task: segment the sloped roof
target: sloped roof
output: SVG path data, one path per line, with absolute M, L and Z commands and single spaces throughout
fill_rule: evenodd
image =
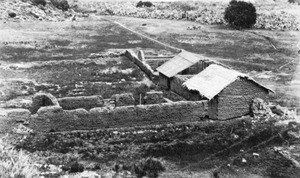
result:
M 177 55 L 170 60 L 165 63 L 156 69 L 159 71 L 159 72 L 170 78 L 171 77 L 175 76 L 175 75 L 191 66 L 201 60 L 205 60 L 205 58 L 203 56 L 193 53 L 182 50 L 182 52 Z
M 199 92 L 199 94 L 205 97 L 210 100 L 220 93 L 223 89 L 232 83 L 237 79 L 241 77 L 246 78 L 254 82 L 260 86 L 272 92 L 273 92 L 271 89 L 267 88 L 256 82 L 256 81 L 245 74 L 216 64 L 212 64 L 209 66 L 201 72 L 190 79 L 183 83 L 183 86 L 185 86 L 190 90 L 195 90 Z

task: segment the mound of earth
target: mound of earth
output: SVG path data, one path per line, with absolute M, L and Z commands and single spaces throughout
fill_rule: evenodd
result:
M 0 3 L 0 20 L 7 21 L 37 21 L 35 20 L 44 21 L 63 21 L 67 19 L 72 19 L 72 17 L 76 14 L 71 8 L 67 11 L 63 11 L 57 8 L 48 0 L 46 0 L 46 4 L 45 6 L 38 4 L 40 5 L 36 5 L 30 0 L 1 0 Z

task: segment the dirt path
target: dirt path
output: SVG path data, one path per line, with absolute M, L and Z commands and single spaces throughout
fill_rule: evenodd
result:
M 182 49 L 176 47 L 162 42 L 148 36 L 134 30 L 127 27 L 123 24 L 117 21 L 113 20 L 110 19 L 104 16 L 99 17 L 105 20 L 115 24 L 130 32 L 135 34 L 141 37 L 146 39 L 163 46 L 168 48 L 179 53 Z M 241 61 L 233 61 L 236 63 L 246 64 L 248 65 L 261 67 L 265 67 L 267 65 L 263 64 L 259 64 L 251 62 Z M 215 57 L 207 57 L 210 59 L 214 61 L 220 62 L 221 61 L 229 62 L 233 62 L 232 59 L 221 58 Z
M 119 22 L 110 20 L 110 19 L 103 17 L 101 17 L 105 20 L 115 24 L 121 27 L 126 30 L 131 32 L 143 38 L 147 38 L 146 39 L 151 41 L 153 42 L 161 45 L 177 52 L 179 52 L 182 50 L 178 48 L 167 44 L 154 39 L 147 36 L 143 34 L 133 30 L 127 27 Z

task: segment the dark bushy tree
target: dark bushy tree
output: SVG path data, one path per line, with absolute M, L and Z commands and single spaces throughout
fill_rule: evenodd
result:
M 229 4 L 229 6 L 225 9 L 225 13 L 224 17 L 225 21 L 229 23 L 232 27 L 239 29 L 247 28 L 251 28 L 256 22 L 257 17 L 256 10 L 256 9 L 252 3 L 248 2 L 232 0 Z
M 146 2 L 139 1 L 136 6 L 137 7 L 150 7 L 154 5 L 149 1 L 144 1 Z

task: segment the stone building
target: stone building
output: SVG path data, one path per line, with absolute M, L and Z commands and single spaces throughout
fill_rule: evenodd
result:
M 171 84 L 173 80 L 175 75 L 193 75 L 197 74 L 203 70 L 208 66 L 214 62 L 204 58 L 203 56 L 194 53 L 188 52 L 183 50 L 183 51 L 162 65 L 156 69 L 159 73 L 159 84 L 162 88 L 167 89 L 171 89 L 172 84 Z M 173 84 L 174 88 L 175 84 Z
M 245 74 L 239 72 L 216 64 L 212 64 L 203 70 L 203 71 L 187 80 L 182 84 L 182 87 L 185 88 L 193 93 L 197 93 L 199 97 L 204 99 L 209 100 L 208 105 L 208 114 L 209 118 L 216 119 L 228 119 L 250 114 L 250 107 L 251 103 L 254 98 L 265 98 L 272 90 L 258 83 L 253 79 L 249 77 Z

